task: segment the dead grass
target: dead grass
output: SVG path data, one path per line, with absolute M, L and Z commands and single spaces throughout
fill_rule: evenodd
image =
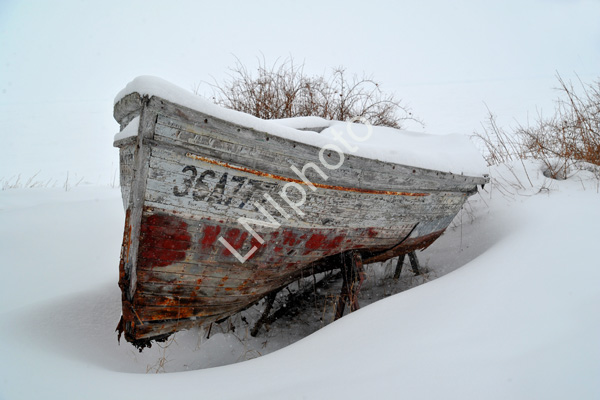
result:
M 557 75 L 559 96 L 553 116 L 545 118 L 540 115 L 533 124 L 520 125 L 511 132 L 507 132 L 497 125 L 495 116 L 490 112 L 482 133 L 476 133 L 476 137 L 483 142 L 486 152 L 486 159 L 489 165 L 495 165 L 532 158 L 539 160 L 545 165 L 545 176 L 554 179 L 566 179 L 575 166 L 593 171 L 600 180 L 600 80 L 588 85 L 580 81 L 577 89 L 571 82 L 567 82 Z
M 21 174 L 8 178 L 0 178 L 0 190 L 21 189 L 44 188 L 52 188 L 57 187 L 58 181 L 52 178 L 44 181 L 36 179 L 40 172 L 38 171 L 37 173 L 27 179 L 23 179 Z M 85 178 L 83 176 L 76 181 L 71 181 L 68 170 L 67 172 L 65 180 L 61 185 L 62 189 L 68 191 L 79 186 L 83 183 Z M 115 188 L 114 181 L 112 187 Z
M 146 368 L 146 373 L 165 373 L 167 372 L 166 368 L 167 364 L 171 361 L 168 356 L 168 349 L 173 343 L 177 343 L 175 339 L 176 335 L 174 334 L 164 343 L 156 343 L 161 348 L 160 355 L 154 364 L 148 364 Z
M 54 187 L 56 181 L 53 182 L 52 179 L 45 181 L 38 180 L 37 177 L 40 172 L 38 172 L 29 178 L 23 180 L 21 174 L 17 175 L 10 178 L 0 178 L 0 186 L 1 190 L 17 189 L 28 188 L 39 188 Z

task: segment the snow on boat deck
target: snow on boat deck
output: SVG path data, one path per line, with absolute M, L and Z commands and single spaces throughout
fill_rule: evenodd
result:
M 210 102 L 160 78 L 149 76 L 140 76 L 129 83 L 115 98 L 115 104 L 129 94 L 137 92 L 141 95 L 156 96 L 172 102 L 236 124 L 295 141 L 319 147 L 335 144 L 344 152 L 349 152 L 354 155 L 386 162 L 471 176 L 481 176 L 487 174 L 488 169 L 481 154 L 467 136 L 458 134 L 436 135 L 412 132 L 385 127 L 366 125 L 355 123 L 350 128 L 356 139 L 349 133 L 349 123 L 337 121 L 329 121 L 316 117 L 291 119 L 287 122 L 283 120 L 265 120 L 240 112 L 224 108 Z M 323 121 L 327 127 L 320 133 L 308 130 L 302 131 L 294 128 L 323 128 Z M 120 133 L 115 139 L 121 139 L 127 135 Z M 132 129 L 126 134 L 131 134 L 136 131 Z M 338 137 L 343 135 L 343 140 Z

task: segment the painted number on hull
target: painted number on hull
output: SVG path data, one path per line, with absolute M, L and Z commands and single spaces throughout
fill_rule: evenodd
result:
M 209 201 L 229 205 L 232 200 L 231 196 L 236 194 L 248 179 L 244 177 L 236 176 L 232 176 L 229 181 L 227 172 L 218 175 L 213 170 L 205 170 L 199 174 L 197 168 L 191 165 L 187 165 L 182 170 L 183 173 L 188 174 L 188 177 L 183 180 L 183 185 L 175 185 L 173 188 L 173 194 L 178 197 L 183 197 L 191 194 L 192 198 L 197 201 Z M 214 181 L 210 186 L 204 179 L 210 178 L 217 181 L 215 185 Z M 225 196 L 227 186 L 230 186 L 231 192 L 230 196 Z M 242 202 L 242 207 L 245 202 Z

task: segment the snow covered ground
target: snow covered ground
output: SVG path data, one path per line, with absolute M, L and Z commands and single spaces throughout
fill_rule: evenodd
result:
M 597 227 L 600 223 L 600 199 L 598 182 L 582 170 L 564 182 L 546 180 L 535 163 L 527 163 L 530 182 L 520 166 L 492 168 L 493 183 L 471 200 L 444 236 L 419 256 L 426 272 L 424 277 L 414 277 L 407 266 L 399 282 L 389 278 L 394 266 L 386 264 L 369 268 L 369 278 L 361 298 L 362 309 L 330 325 L 333 288 L 320 292 L 320 301 L 295 317 L 282 318 L 254 339 L 248 335 L 249 326 L 239 318 L 233 321 L 235 332 L 228 330 L 228 323 L 213 327 L 209 340 L 205 330 L 176 333 L 174 340 L 139 353 L 127 343 L 118 344 L 114 330 L 120 314 L 120 292 L 117 286 L 119 247 L 124 216 L 118 188 L 80 185 L 67 191 L 57 188 L 0 190 L 0 264 L 4 273 L 0 285 L 0 341 L 4 360 L 0 369 L 0 399 L 67 398 L 171 398 L 178 395 L 205 398 L 345 398 L 568 399 L 591 399 L 600 398 L 600 266 L 597 255 Z

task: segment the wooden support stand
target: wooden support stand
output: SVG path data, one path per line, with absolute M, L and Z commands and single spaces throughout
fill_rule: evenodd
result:
M 259 331 L 262 326 L 269 318 L 270 313 L 278 291 L 274 291 L 266 296 L 266 301 L 265 308 L 262 315 L 256 323 L 251 332 L 251 337 L 256 337 Z
M 415 251 L 408 253 L 409 258 L 412 270 L 415 275 L 421 275 L 420 269 L 420 265 L 417 257 Z M 406 254 L 404 254 L 400 256 L 399 255 L 395 271 L 393 278 L 397 280 L 400 276 Z
M 358 296 L 363 283 L 365 279 L 365 274 L 361 255 L 359 251 L 352 250 L 339 255 L 340 259 L 336 260 L 339 264 L 342 277 L 342 283 L 341 292 L 336 304 L 335 319 L 336 320 L 342 317 L 347 303 L 349 304 L 351 312 L 358 310 L 360 307 L 358 300 Z M 271 322 L 279 317 L 285 309 L 281 308 L 271 315 L 272 308 L 278 291 L 274 291 L 266 296 L 265 307 L 263 312 L 251 331 L 251 336 L 255 337 L 265 323 Z M 289 302 L 299 301 L 303 296 L 302 292 L 290 300 Z M 315 285 L 315 287 L 327 280 L 327 278 Z
M 365 277 L 361 254 L 357 251 L 349 251 L 341 255 L 342 259 L 342 277 L 343 281 L 340 296 L 338 299 L 336 307 L 335 320 L 342 318 L 347 301 L 350 305 L 351 312 L 359 309 L 358 296 L 361 287 Z

